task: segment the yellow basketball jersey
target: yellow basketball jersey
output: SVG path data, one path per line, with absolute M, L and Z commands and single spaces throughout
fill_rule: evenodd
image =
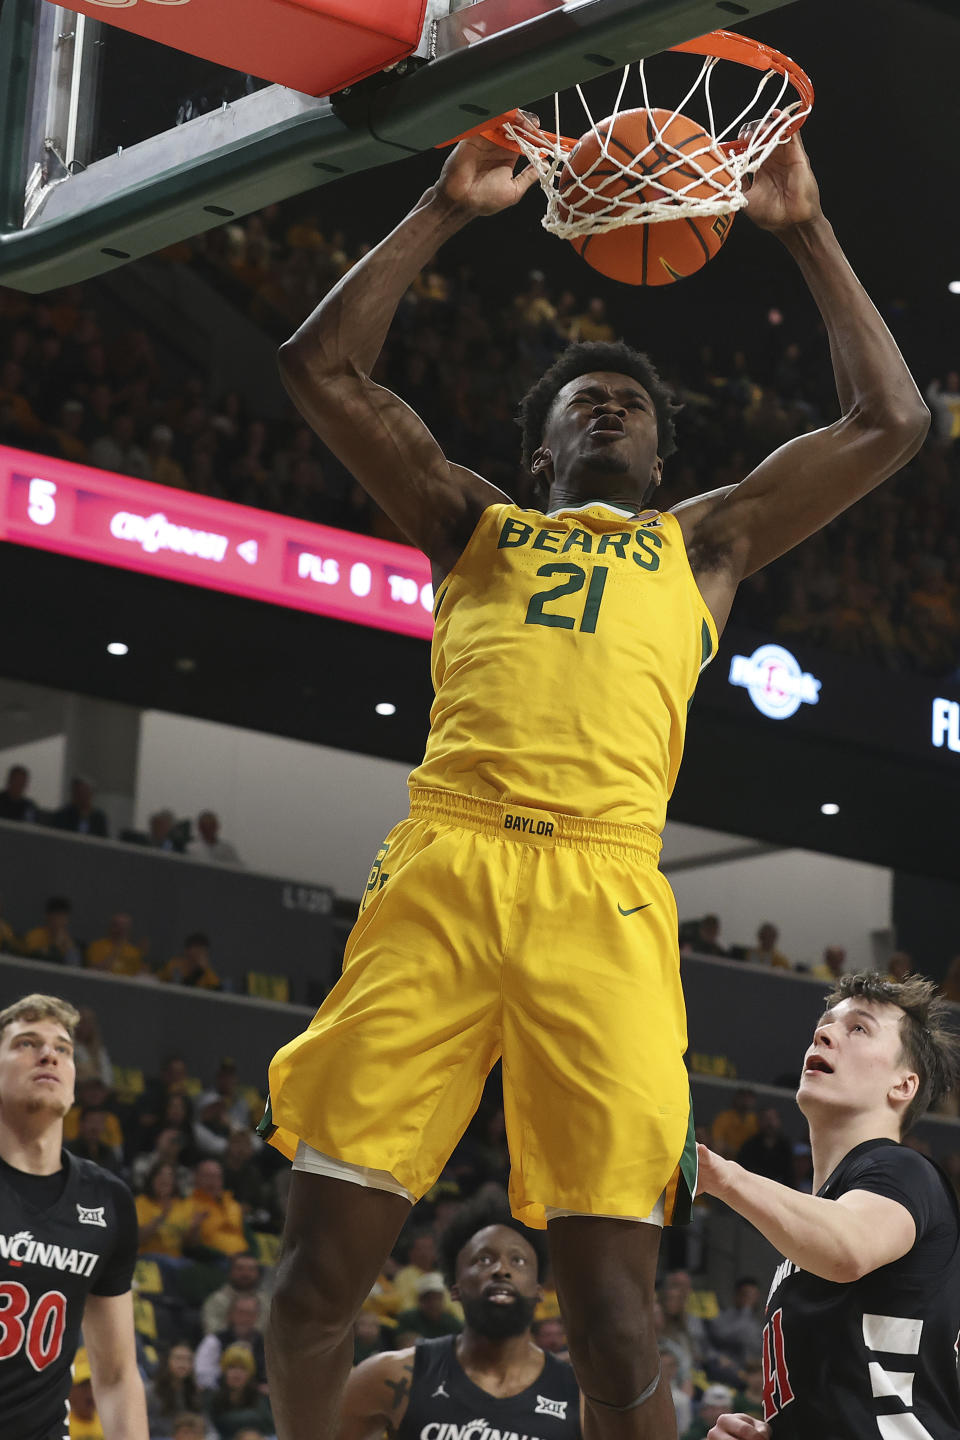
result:
M 436 598 L 432 666 L 435 696 L 425 757 L 409 784 L 647 827 L 659 835 L 682 756 L 687 714 L 699 673 L 717 649 L 717 629 L 693 579 L 678 520 L 667 512 L 639 518 L 605 501 L 546 515 L 507 504 L 489 506 Z

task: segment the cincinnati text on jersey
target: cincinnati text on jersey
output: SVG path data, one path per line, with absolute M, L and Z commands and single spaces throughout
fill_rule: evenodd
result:
M 101 1257 L 99 1253 L 89 1252 L 55 1244 L 45 1244 L 35 1239 L 30 1232 L 23 1231 L 10 1236 L 0 1234 L 0 1257 L 15 1265 L 30 1264 L 45 1268 L 71 1272 L 81 1276 L 90 1276 Z
M 800 1267 L 786 1258 L 777 1268 L 774 1274 L 767 1297 L 767 1306 L 782 1282 L 792 1274 L 799 1273 Z
M 540 1440 L 540 1437 L 494 1428 L 484 1419 L 470 1420 L 462 1425 L 444 1422 L 431 1422 L 423 1426 L 420 1432 L 420 1440 Z

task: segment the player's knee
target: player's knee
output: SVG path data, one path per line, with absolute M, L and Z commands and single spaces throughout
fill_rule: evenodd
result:
M 658 1352 L 651 1306 L 639 1302 L 627 1308 L 585 1307 L 585 1313 L 572 1321 L 566 1316 L 568 1348 L 580 1386 L 586 1394 L 614 1405 L 627 1404 L 645 1389 L 657 1368 Z
M 270 1311 L 270 1328 L 275 1332 L 279 1330 L 303 1332 L 308 1329 L 314 1343 L 325 1343 L 334 1348 L 341 1343 L 353 1324 L 357 1307 L 355 1297 L 339 1276 L 337 1265 L 322 1254 L 306 1254 L 303 1247 L 293 1245 L 288 1248 L 278 1263 Z

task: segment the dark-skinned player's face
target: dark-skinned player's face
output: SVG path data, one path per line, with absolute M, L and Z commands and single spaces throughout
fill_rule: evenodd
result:
M 536 1307 L 542 1295 L 538 1280 L 538 1263 L 536 1254 L 529 1242 L 521 1234 L 507 1226 L 494 1225 L 477 1232 L 463 1248 L 457 1260 L 455 1285 L 451 1293 L 462 1304 L 468 1328 L 486 1338 L 496 1340 L 520 1335 L 530 1328 Z
M 662 465 L 658 457 L 658 430 L 654 402 L 639 380 L 613 372 L 589 372 L 570 381 L 558 393 L 549 412 L 541 446 L 532 460 L 534 473 L 544 475 L 552 485 L 597 496 L 597 491 L 614 489 L 621 497 L 643 498 L 652 483 L 659 482 Z

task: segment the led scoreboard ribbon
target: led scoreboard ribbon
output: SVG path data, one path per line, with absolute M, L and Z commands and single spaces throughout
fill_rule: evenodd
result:
M 0 539 L 429 640 L 433 629 L 429 561 L 414 548 L 0 446 Z M 955 681 L 898 673 L 817 649 L 796 638 L 797 656 L 763 634 L 728 627 L 723 640 L 727 657 L 707 667 L 698 684 L 695 715 L 714 710 L 788 734 L 798 733 L 934 763 L 960 775 L 960 689 Z
M 428 559 L 413 548 L 26 452 L 0 446 L 0 539 L 60 553 L 426 639 L 431 637 L 433 596 Z

